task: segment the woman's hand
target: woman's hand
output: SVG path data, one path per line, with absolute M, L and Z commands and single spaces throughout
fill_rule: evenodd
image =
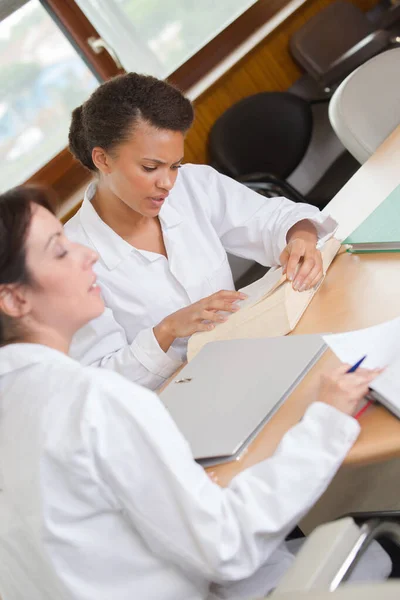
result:
M 219 484 L 219 479 L 217 474 L 213 471 L 206 471 L 206 473 L 213 483 L 218 484 Z
M 331 405 L 346 414 L 350 415 L 354 414 L 361 399 L 368 393 L 369 385 L 375 377 L 381 373 L 382 369 L 369 370 L 363 369 L 359 369 L 352 373 L 348 373 L 349 365 L 344 364 L 330 373 L 322 375 L 318 393 L 318 401 Z
M 286 272 L 288 280 L 293 282 L 293 289 L 300 291 L 305 291 L 315 286 L 321 279 L 323 275 L 323 266 L 321 253 L 316 247 L 318 239 L 316 230 L 312 223 L 308 221 L 301 221 L 293 226 L 289 231 L 287 235 L 287 245 L 281 254 L 280 259 L 284 274 Z
M 216 323 L 220 323 L 226 321 L 227 317 L 218 311 L 221 311 L 233 313 L 240 309 L 234 302 L 245 299 L 246 295 L 235 291 L 221 290 L 168 316 L 153 329 L 156 338 L 162 350 L 166 352 L 176 338 L 188 337 L 197 332 L 213 330 Z

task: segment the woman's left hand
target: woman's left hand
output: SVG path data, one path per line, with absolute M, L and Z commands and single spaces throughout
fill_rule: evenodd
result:
M 323 275 L 323 266 L 321 253 L 316 247 L 316 239 L 312 236 L 297 237 L 293 236 L 281 254 L 280 259 L 283 270 L 287 275 L 288 280 L 293 282 L 293 289 L 301 292 L 313 288 L 321 279 Z

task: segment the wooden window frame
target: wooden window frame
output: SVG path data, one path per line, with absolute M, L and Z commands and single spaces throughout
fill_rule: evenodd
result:
M 291 0 L 259 0 L 248 9 L 175 71 L 168 76 L 167 80 L 176 85 L 184 92 L 197 83 L 221 62 L 253 33 L 289 4 Z M 100 37 L 97 31 L 73 0 L 40 0 L 45 9 L 49 10 L 60 28 L 68 37 L 85 61 L 102 81 L 123 72 L 117 68 L 113 60 L 106 51 L 96 55 L 86 42 L 90 36 Z M 66 147 L 33 175 L 29 178 L 28 182 L 49 185 L 56 191 L 62 201 L 75 192 L 90 178 L 90 173 L 75 160 Z

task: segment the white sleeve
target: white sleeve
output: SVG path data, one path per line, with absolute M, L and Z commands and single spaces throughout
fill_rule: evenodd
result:
M 137 335 L 131 344 L 128 344 L 125 332 L 115 319 L 110 308 L 106 308 L 102 315 L 85 326 L 74 336 L 70 349 L 70 356 L 74 358 L 86 366 L 92 366 L 110 369 L 122 375 L 131 381 L 153 390 L 161 386 L 183 363 L 172 347 L 166 353 L 161 349 L 155 336 L 152 328 L 143 329 Z
M 95 433 L 92 452 L 96 459 L 99 480 L 132 522 L 136 530 L 154 554 L 173 562 L 187 571 L 217 583 L 240 580 L 250 576 L 263 566 L 288 533 L 324 492 L 359 433 L 359 425 L 355 420 L 324 404 L 314 403 L 307 411 L 302 421 L 286 434 L 273 457 L 241 473 L 224 489 L 211 482 L 202 468 L 194 462 L 189 447 L 157 397 L 147 390 L 136 390 L 122 383 L 108 392 L 102 387 L 101 409 L 107 412 L 100 421 L 108 425 Z
M 204 167 L 203 176 L 206 182 L 206 209 L 225 249 L 232 254 L 256 261 L 261 264 L 268 266 L 279 264 L 279 257 L 286 244 L 286 237 L 289 230 L 293 225 L 302 220 L 309 220 L 314 224 L 317 230 L 320 246 L 332 236 L 337 227 L 336 221 L 329 216 L 323 215 L 316 207 L 303 203 L 295 203 L 283 197 L 273 198 L 266 198 L 228 177 L 220 174 L 209 167 Z

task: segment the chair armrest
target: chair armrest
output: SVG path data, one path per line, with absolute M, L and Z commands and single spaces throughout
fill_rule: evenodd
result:
M 237 181 L 245 185 L 254 191 L 258 192 L 267 196 L 272 196 L 281 195 L 286 197 L 295 202 L 307 202 L 303 195 L 299 192 L 285 180 L 278 177 L 270 173 L 253 173 L 237 178 Z
M 288 592 L 310 590 L 314 588 L 322 590 L 329 590 L 332 582 L 341 568 L 343 563 L 357 542 L 360 536 L 360 529 L 351 518 L 345 518 L 322 525 L 316 528 L 305 541 L 297 555 L 295 561 L 283 576 L 272 596 Z
M 271 173 L 267 172 L 256 172 L 245 175 L 240 176 L 236 179 L 242 183 L 279 183 L 284 180 Z
M 309 102 L 311 105 L 321 103 L 325 103 L 329 102 L 334 90 L 328 88 L 324 89 L 319 80 L 307 73 L 300 77 L 287 91 Z
M 382 521 L 378 518 L 369 520 L 360 527 L 352 518 L 347 517 L 317 527 L 306 540 L 298 553 L 294 562 L 282 578 L 272 596 L 273 597 L 283 593 L 315 589 L 334 591 L 342 582 L 347 581 L 361 558 L 374 540 L 383 536 L 392 540 L 395 544 L 400 545 L 400 525 L 387 520 Z M 369 516 L 374 513 L 358 513 Z M 390 513 L 399 511 L 387 511 Z
M 376 519 L 394 522 L 400 523 L 400 510 L 388 510 L 386 511 L 373 511 L 359 512 L 351 513 L 347 514 L 339 518 L 345 518 L 349 517 L 353 519 L 358 525 L 372 519 Z
M 322 85 L 328 87 L 343 79 L 359 66 L 388 47 L 390 43 L 391 37 L 390 32 L 383 30 L 379 30 L 372 33 L 364 38 L 349 50 L 332 63 L 328 71 L 320 79 Z

